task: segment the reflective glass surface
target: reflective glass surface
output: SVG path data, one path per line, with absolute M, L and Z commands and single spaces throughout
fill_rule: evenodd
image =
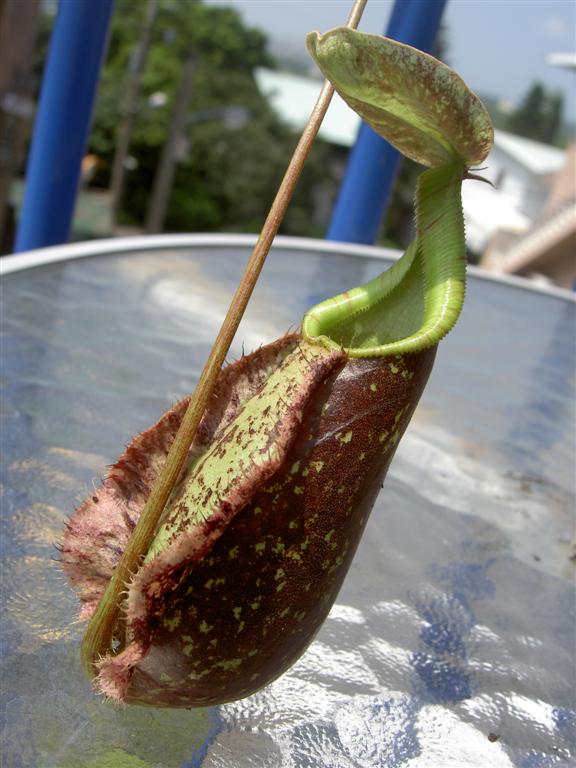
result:
M 100 256 L 38 267 L 5 276 L 2 314 L 3 415 L 2 436 L 2 631 L 3 766 L 14 768 L 239 768 L 400 768 L 539 768 L 576 764 L 574 568 L 574 301 L 557 296 L 472 277 L 461 322 L 440 348 L 430 382 L 413 421 L 400 446 L 337 604 L 308 652 L 289 672 L 259 694 L 226 706 L 186 711 L 112 706 L 93 694 L 79 667 L 78 651 L 82 628 L 75 620 L 77 602 L 58 568 L 56 547 L 68 515 L 100 479 L 131 437 L 154 422 L 165 409 L 192 390 L 248 255 L 248 248 L 232 245 Z M 297 326 L 304 311 L 319 300 L 370 279 L 387 265 L 381 260 L 336 253 L 274 248 L 231 351 L 232 359 Z

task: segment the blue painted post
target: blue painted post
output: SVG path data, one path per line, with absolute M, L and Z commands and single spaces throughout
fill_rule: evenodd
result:
M 16 237 L 15 252 L 62 243 L 68 241 L 81 170 L 81 163 L 86 147 L 97 83 L 106 46 L 108 29 L 114 0 L 60 0 L 48 54 L 27 168 L 24 200 Z
M 375 242 L 399 166 L 400 155 L 390 144 L 380 137 L 366 124 L 362 123 L 355 146 L 351 152 L 346 171 L 326 236 L 327 240 L 333 240 L 371 244 Z M 427 52 L 431 51 L 438 31 L 446 0 L 396 0 L 386 34 L 389 37 Z

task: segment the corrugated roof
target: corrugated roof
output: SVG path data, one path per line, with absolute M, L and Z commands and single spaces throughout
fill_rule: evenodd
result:
M 264 68 L 256 68 L 255 75 L 257 85 L 262 94 L 266 96 L 282 121 L 297 131 L 301 131 L 306 124 L 322 87 L 322 82 L 314 79 Z M 339 96 L 335 94 L 319 132 L 321 138 L 333 144 L 350 148 L 355 142 L 357 133 L 361 120 L 344 102 Z
M 497 130 L 495 134 L 495 145 L 534 174 L 542 175 L 558 172 L 563 167 L 566 155 L 564 150 L 503 131 Z

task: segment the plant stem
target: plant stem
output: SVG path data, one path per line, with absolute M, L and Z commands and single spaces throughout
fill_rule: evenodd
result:
M 283 218 L 308 155 L 333 95 L 333 87 L 326 81 L 289 164 L 238 287 L 204 367 L 196 388 L 165 462 L 120 560 L 84 635 L 81 651 L 82 664 L 88 676 L 92 678 L 97 674 L 97 660 L 109 653 L 120 613 L 120 596 L 131 576 L 138 568 L 154 537 L 158 522 L 187 457 L 190 446 L 214 388 L 216 381 L 266 258 Z M 357 28 L 367 0 L 356 0 L 346 26 Z

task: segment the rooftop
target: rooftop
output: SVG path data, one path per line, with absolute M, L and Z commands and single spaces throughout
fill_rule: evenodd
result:
M 306 124 L 322 87 L 323 81 L 265 68 L 257 68 L 255 72 L 256 81 L 261 93 L 269 99 L 271 105 L 283 122 L 297 131 L 301 131 Z M 357 131 L 360 125 L 360 119 L 336 93 L 319 131 L 319 136 L 326 141 L 339 146 L 350 147 L 355 143 Z
M 533 173 L 539 175 L 544 175 L 558 172 L 563 167 L 565 160 L 565 150 L 503 131 L 497 130 L 495 134 L 495 145 Z

